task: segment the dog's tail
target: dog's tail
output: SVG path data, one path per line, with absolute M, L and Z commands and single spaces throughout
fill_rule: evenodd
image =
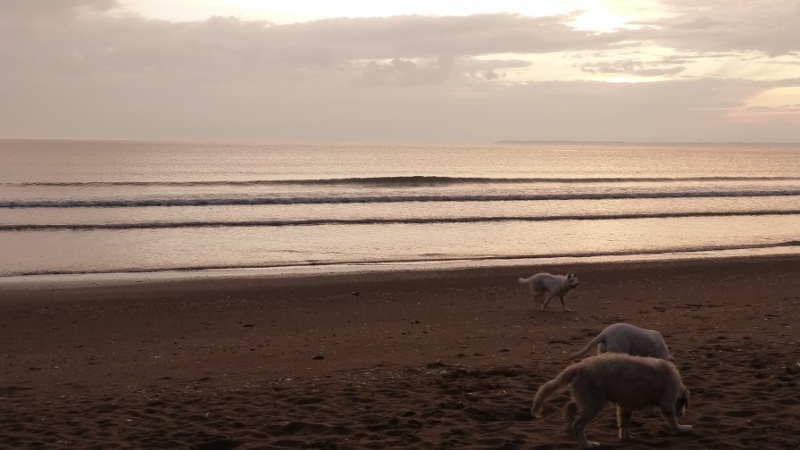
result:
M 534 274 L 526 278 L 520 278 L 519 280 L 519 284 L 527 284 L 531 292 L 531 294 L 536 295 L 536 291 L 538 287 L 538 283 L 536 281 L 536 275 L 538 274 Z
M 531 415 L 535 418 L 542 418 L 542 411 L 546 400 L 555 393 L 567 387 L 568 382 L 562 379 L 561 375 L 558 377 L 542 385 L 537 391 L 534 397 L 531 411 Z
M 556 378 L 540 386 L 535 395 L 533 400 L 533 404 L 531 409 L 531 413 L 534 418 L 541 418 L 545 401 L 552 395 L 569 387 L 570 384 L 575 374 L 575 366 L 570 366 L 559 374 Z
M 533 283 L 531 283 L 531 280 L 533 280 L 533 276 L 531 276 L 527 278 L 520 278 L 519 280 L 519 284 L 527 284 L 529 289 L 530 289 L 533 294 L 537 294 L 536 293 L 533 289 Z
M 587 354 L 596 346 L 601 343 L 605 342 L 605 337 L 602 332 L 591 341 L 581 350 L 573 354 L 568 358 L 571 360 L 575 360 L 579 359 L 583 357 Z

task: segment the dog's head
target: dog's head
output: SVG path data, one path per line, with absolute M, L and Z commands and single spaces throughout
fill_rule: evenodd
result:
M 567 282 L 570 289 L 574 289 L 577 288 L 579 283 L 575 273 L 568 273 L 566 277 L 567 277 Z
M 689 404 L 689 391 L 686 387 L 682 386 L 680 394 L 676 402 L 675 407 L 676 414 L 680 416 L 684 416 L 688 408 Z

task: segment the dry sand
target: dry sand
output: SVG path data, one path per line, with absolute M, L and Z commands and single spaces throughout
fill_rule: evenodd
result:
M 634 413 L 634 441 L 619 443 L 611 404 L 587 428 L 589 438 L 611 448 L 761 449 L 800 449 L 800 257 L 771 258 L 576 265 L 538 268 L 557 273 L 577 271 L 582 285 L 566 298 L 572 313 L 562 312 L 557 301 L 541 313 L 517 278 L 533 273 L 529 267 L 285 278 L 213 279 L 76 288 L 35 285 L 0 290 L 0 448 L 156 448 L 183 449 L 320 448 L 324 449 L 445 448 L 517 449 L 578 448 L 560 413 L 567 396 L 552 397 L 541 420 L 532 420 L 529 409 L 536 389 L 568 365 L 567 357 L 609 324 L 622 321 L 662 331 L 692 396 L 689 411 L 681 422 L 695 426 L 692 434 L 675 436 L 655 412 Z

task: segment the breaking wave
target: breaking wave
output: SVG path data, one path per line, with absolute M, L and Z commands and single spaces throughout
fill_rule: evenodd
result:
M 412 218 L 370 218 L 348 219 L 311 219 L 289 220 L 239 221 L 189 221 L 91 224 L 30 224 L 0 225 L 0 231 L 45 231 L 68 230 L 110 230 L 226 227 L 277 227 L 300 226 L 351 225 L 416 224 L 459 223 L 500 222 L 519 221 L 533 222 L 589 220 L 606 220 L 708 217 L 787 215 L 800 215 L 800 210 L 764 210 L 756 211 L 683 212 L 642 214 L 525 216 L 468 217 Z
M 306 179 L 224 180 L 190 181 L 106 181 L 72 182 L 68 181 L 50 182 L 0 183 L 0 186 L 17 187 L 49 186 L 54 187 L 82 187 L 121 186 L 152 187 L 165 186 L 253 186 L 264 185 L 332 186 L 341 185 L 378 186 L 432 186 L 470 184 L 493 184 L 497 183 L 514 184 L 534 184 L 557 183 L 585 184 L 598 183 L 646 183 L 650 182 L 667 183 L 694 182 L 736 182 L 799 181 L 800 177 L 607 177 L 579 178 L 530 178 L 526 177 L 510 178 L 472 177 L 416 176 L 399 176 L 395 177 L 359 177 Z
M 116 199 L 71 199 L 49 200 L 0 200 L 0 208 L 63 208 L 86 207 L 159 207 L 182 206 L 225 206 L 248 205 L 315 204 L 390 203 L 411 202 L 492 202 L 517 201 L 584 200 L 640 199 L 711 198 L 800 196 L 800 189 L 786 190 L 707 191 L 657 192 L 570 193 L 564 194 L 506 194 L 488 195 L 484 194 L 464 195 L 432 195 L 428 194 L 414 195 L 342 195 L 258 196 L 234 197 L 230 196 L 214 197 L 146 198 Z

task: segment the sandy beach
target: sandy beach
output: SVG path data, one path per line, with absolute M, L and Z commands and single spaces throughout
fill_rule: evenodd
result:
M 681 422 L 695 427 L 691 435 L 673 435 L 658 414 L 647 410 L 634 413 L 634 441 L 618 442 L 613 407 L 608 405 L 587 430 L 588 437 L 610 448 L 762 449 L 798 449 L 800 440 L 800 257 L 758 258 L 632 263 L 608 263 L 539 267 L 537 271 L 577 272 L 581 286 L 567 297 L 568 313 L 556 301 L 543 313 L 516 279 L 534 273 L 527 267 L 278 278 L 259 277 L 148 282 L 115 285 L 58 287 L 34 284 L 0 289 L 0 446 L 6 448 L 324 449 L 445 448 L 510 449 L 578 448 L 561 415 L 566 395 L 551 398 L 542 420 L 530 416 L 531 399 L 539 385 L 555 377 L 568 363 L 567 358 L 609 324 L 622 321 L 661 331 L 692 394 L 690 408 Z

